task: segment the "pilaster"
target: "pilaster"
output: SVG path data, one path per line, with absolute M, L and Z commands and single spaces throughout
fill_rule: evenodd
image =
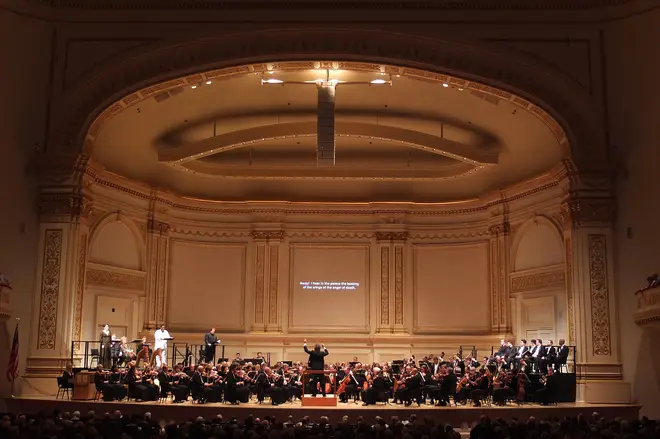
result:
M 380 283 L 376 333 L 406 333 L 405 326 L 406 322 L 404 309 L 404 288 L 405 246 L 408 235 L 406 231 L 380 231 L 375 233 L 380 256 Z
M 82 300 L 88 241 L 88 218 L 92 210 L 90 191 L 92 178 L 86 172 L 86 159 L 82 157 L 72 162 L 54 162 L 43 172 L 38 207 L 40 216 L 38 254 L 38 265 L 35 297 L 25 378 L 37 379 L 61 373 L 62 368 L 71 356 L 72 341 L 80 337 L 82 310 Z M 69 163 L 71 168 L 64 167 L 63 163 Z
M 147 290 L 145 330 L 152 330 L 167 322 L 166 310 L 167 302 L 167 269 L 169 257 L 169 241 L 170 227 L 165 211 L 155 200 L 150 207 L 150 216 L 147 225 Z M 157 199 L 153 195 L 152 200 Z
M 572 191 L 562 205 L 562 214 L 564 222 L 564 233 L 568 322 L 569 330 L 569 344 L 575 346 L 575 366 L 579 385 L 578 398 L 588 402 L 630 402 L 630 385 L 622 381 L 623 374 L 620 356 L 617 303 L 614 286 L 614 200 L 605 192 L 581 190 L 585 185 L 584 181 L 578 180 L 572 183 L 578 188 Z
M 255 270 L 254 317 L 252 327 L 252 332 L 282 332 L 282 323 L 280 313 L 281 296 L 279 287 L 280 281 L 280 255 L 285 234 L 282 230 L 254 230 L 252 235 L 255 251 Z
M 509 270 L 509 237 L 510 227 L 508 222 L 505 221 L 500 224 L 489 227 L 489 248 L 491 287 L 491 331 L 500 334 L 510 334 L 512 330 L 511 314 L 511 300 L 509 300 L 509 283 L 507 282 Z

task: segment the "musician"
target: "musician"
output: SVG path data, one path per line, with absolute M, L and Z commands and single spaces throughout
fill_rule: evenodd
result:
M 507 347 L 506 342 L 503 338 L 501 341 L 500 347 L 494 356 L 497 357 L 503 357 L 506 353 Z
M 209 332 L 204 336 L 205 350 L 204 354 L 206 363 L 211 363 L 215 356 L 216 346 L 218 343 L 218 339 L 215 333 L 215 328 L 211 328 Z
M 140 399 L 143 401 L 157 401 L 159 398 L 159 386 L 155 380 L 158 374 L 157 370 L 150 367 L 146 367 L 141 375 L 141 381 L 136 385 L 136 389 L 141 392 L 142 395 Z
M 235 362 L 230 365 L 226 381 L 225 400 L 233 404 L 239 404 L 239 402 L 247 402 L 249 398 L 249 390 L 245 385 L 244 379 L 240 375 L 240 365 Z
M 116 365 L 120 361 L 121 353 L 120 345 L 122 341 L 118 339 L 114 333 L 111 336 L 111 342 L 110 340 L 111 345 L 110 350 L 111 348 L 111 359 L 112 365 Z
M 144 363 L 148 363 L 150 355 L 149 348 L 149 343 L 147 343 L 147 338 L 145 335 L 141 340 L 141 341 L 137 346 L 136 364 L 139 365 L 140 361 L 143 361 Z
M 108 375 L 103 369 L 103 365 L 99 364 L 96 369 L 94 381 L 97 391 L 103 392 L 102 393 L 104 401 L 111 401 L 115 399 L 113 392 L 113 390 L 109 384 Z
M 386 383 L 380 368 L 376 367 L 373 370 L 372 379 L 370 385 L 364 392 L 364 405 L 374 405 L 379 400 L 387 400 L 387 388 Z
M 105 369 L 109 369 L 111 365 L 111 335 L 109 325 L 105 324 L 103 328 L 100 335 L 100 364 L 102 364 Z
M 191 388 L 191 392 L 193 400 L 199 403 L 204 403 L 208 400 L 212 392 L 211 385 L 206 379 L 206 374 L 203 366 L 199 365 L 194 373 L 192 377 Z
M 287 399 L 287 394 L 283 386 L 284 383 L 282 375 L 276 374 L 269 368 L 265 366 L 265 372 L 268 377 L 270 384 L 269 395 L 270 393 L 271 401 L 272 405 L 279 405 L 285 403 Z
M 542 339 L 535 339 L 535 346 L 533 347 L 531 356 L 533 361 L 534 367 L 535 372 L 541 373 L 542 367 L 541 361 L 545 354 L 545 350 L 542 344 Z
M 304 350 L 309 356 L 308 365 L 311 371 L 320 372 L 324 372 L 325 359 L 323 358 L 329 354 L 324 344 L 316 344 L 314 350 L 310 351 L 307 347 L 307 341 L 305 338 L 303 346 Z M 312 382 L 312 396 L 315 397 L 318 391 L 317 384 L 320 388 L 323 396 L 325 397 L 326 392 L 325 385 L 325 377 L 323 373 L 316 373 L 311 376 Z
M 166 331 L 165 325 L 161 325 L 159 330 L 155 331 L 154 336 L 154 355 L 156 355 L 156 351 L 160 350 L 160 354 L 156 356 L 156 366 L 159 367 L 167 362 L 167 345 L 168 339 L 172 338 L 167 330 Z
M 569 348 L 565 344 L 565 340 L 560 338 L 559 342 L 559 347 L 557 351 L 557 354 L 554 365 L 557 371 L 561 371 L 561 365 L 565 365 L 567 363 L 567 359 L 569 355 Z
M 413 367 L 411 370 L 411 377 L 406 381 L 406 385 L 403 391 L 402 396 L 405 406 L 411 406 L 414 399 L 418 406 L 420 406 L 422 401 L 422 388 L 425 382 L 425 378 L 421 375 L 419 370 Z
M 67 363 L 63 372 L 62 377 L 62 388 L 64 389 L 68 388 L 69 389 L 73 389 L 74 387 L 74 377 L 73 364 L 71 363 Z
M 130 361 L 134 360 L 136 356 L 133 350 L 128 342 L 127 337 L 123 336 L 120 338 L 119 349 L 119 355 L 117 365 L 126 364 Z
M 257 364 L 262 364 L 266 362 L 266 360 L 262 353 L 260 352 L 258 352 L 255 359 L 256 359 Z
M 542 377 L 540 381 L 543 387 L 536 391 L 535 396 L 536 400 L 542 405 L 549 405 L 556 402 L 556 397 L 555 393 L 556 389 L 556 378 L 553 370 L 549 368 L 545 377 Z
M 544 349 L 544 355 L 541 362 L 541 366 L 542 370 L 546 370 L 549 367 L 554 367 L 557 355 L 557 351 L 553 345 L 554 344 L 552 340 L 548 340 Z
M 516 361 L 518 362 L 522 359 L 528 354 L 529 350 L 526 339 L 521 339 L 515 357 Z
M 244 364 L 244 360 L 241 355 L 240 351 L 239 353 L 236 353 L 235 357 L 234 362 L 240 364 L 240 365 Z

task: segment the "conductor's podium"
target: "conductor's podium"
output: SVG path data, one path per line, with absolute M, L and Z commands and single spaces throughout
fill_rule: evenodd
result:
M 302 396 L 301 402 L 303 407 L 337 407 L 337 396 L 333 394 L 326 394 L 325 398 L 322 394 L 318 394 L 315 398 L 311 394 L 307 394 Z
M 334 383 L 329 379 L 328 375 L 334 372 L 329 370 L 319 371 L 305 370 L 302 375 L 303 389 L 307 389 L 307 386 L 313 375 L 324 375 L 326 386 L 326 394 L 324 397 L 318 388 L 318 393 L 315 397 L 310 394 L 303 394 L 301 401 L 303 407 L 337 407 L 337 397 L 335 394 Z

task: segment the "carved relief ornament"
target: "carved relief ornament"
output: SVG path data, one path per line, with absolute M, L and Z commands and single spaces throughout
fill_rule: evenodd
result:
M 279 241 L 283 240 L 285 236 L 285 232 L 281 230 L 259 231 L 256 230 L 251 233 L 253 240 Z
M 592 338 L 593 355 L 602 356 L 606 356 L 611 355 L 610 305 L 609 290 L 607 252 L 607 243 L 605 234 L 589 234 L 588 239 L 589 273 L 590 287 Z
M 615 212 L 615 207 L 614 200 L 610 198 L 597 198 L 593 199 L 580 199 L 567 201 L 561 205 L 561 214 L 565 228 L 576 227 L 588 225 L 607 225 L 613 223 Z
M 555 270 L 557 271 L 546 272 L 512 277 L 511 282 L 511 293 L 515 293 L 527 291 L 531 291 L 565 285 L 566 275 L 565 270 Z
M 56 222 L 76 220 L 82 218 L 89 218 L 92 212 L 92 200 L 80 194 L 64 193 L 53 192 L 55 193 L 42 193 L 39 195 L 38 206 L 39 213 L 43 221 L 48 222 Z
M 408 232 L 401 231 L 399 232 L 376 232 L 375 235 L 377 241 L 404 241 L 408 239 Z
M 38 328 L 37 348 L 41 350 L 55 350 L 56 341 L 58 308 L 60 281 L 60 272 L 62 251 L 63 235 L 63 231 L 56 229 L 49 229 L 45 231 L 41 285 L 40 310 Z
M 494 225 L 489 227 L 488 231 L 491 236 L 498 236 L 508 234 L 510 231 L 510 226 L 509 222 L 502 222 L 504 223 Z
M 108 270 L 104 270 L 96 268 L 88 268 L 86 271 L 86 284 L 93 285 L 102 286 L 123 289 L 144 291 L 146 285 L 144 276 L 136 275 Z

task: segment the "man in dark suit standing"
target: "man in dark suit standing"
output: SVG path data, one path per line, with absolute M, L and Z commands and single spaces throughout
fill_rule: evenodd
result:
M 216 346 L 218 342 L 217 336 L 215 334 L 215 328 L 211 328 L 209 332 L 205 334 L 204 338 L 205 346 L 204 354 L 206 363 L 210 363 L 214 361 Z
M 328 351 L 324 344 L 316 344 L 314 350 L 310 351 L 307 346 L 307 341 L 305 338 L 303 347 L 305 352 L 309 355 L 308 366 L 309 370 L 313 372 L 323 372 L 324 370 L 325 362 L 324 357 L 328 355 Z M 314 373 L 312 376 L 312 396 L 315 397 L 318 391 L 317 384 L 321 391 L 323 396 L 325 397 L 325 377 L 323 373 Z

